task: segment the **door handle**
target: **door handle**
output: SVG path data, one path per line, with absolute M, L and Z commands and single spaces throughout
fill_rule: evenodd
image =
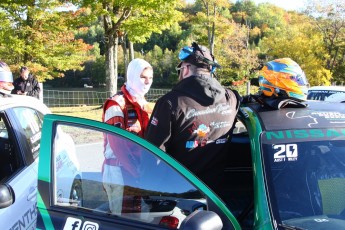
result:
M 37 186 L 33 187 L 30 187 L 28 197 L 27 195 L 27 200 L 30 201 L 35 200 L 37 195 Z

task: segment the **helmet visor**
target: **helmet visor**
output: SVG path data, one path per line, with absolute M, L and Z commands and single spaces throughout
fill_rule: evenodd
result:
M 304 73 L 302 73 L 302 74 L 294 76 L 290 76 L 290 79 L 294 81 L 300 86 L 304 86 L 308 85 L 308 82 Z

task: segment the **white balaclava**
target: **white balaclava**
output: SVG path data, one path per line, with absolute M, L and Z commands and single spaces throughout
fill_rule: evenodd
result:
M 143 98 L 145 94 L 149 91 L 150 88 L 152 83 L 151 81 L 151 84 L 146 84 L 141 80 L 140 76 L 144 69 L 148 67 L 152 68 L 152 67 L 147 61 L 138 58 L 131 61 L 128 66 L 127 73 L 127 77 L 126 88 L 131 95 L 139 99 L 139 98 Z

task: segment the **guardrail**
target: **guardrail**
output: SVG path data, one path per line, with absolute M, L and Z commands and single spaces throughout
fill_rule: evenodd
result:
M 69 90 L 61 90 L 43 89 L 43 102 L 49 107 L 64 107 L 85 106 L 89 106 L 102 105 L 109 96 L 110 92 L 106 91 L 85 89 L 87 90 L 78 89 L 78 90 L 73 89 Z M 170 89 L 150 89 L 146 95 L 146 99 L 150 102 L 154 102 L 160 97 L 166 93 L 170 91 Z

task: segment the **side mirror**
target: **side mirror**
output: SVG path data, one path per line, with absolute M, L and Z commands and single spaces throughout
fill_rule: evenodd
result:
M 182 222 L 180 228 L 180 230 L 194 229 L 203 230 L 220 230 L 223 228 L 223 224 L 221 219 L 215 212 L 209 211 L 204 211 L 196 210 L 185 218 Z
M 14 201 L 11 189 L 7 186 L 3 184 L 1 184 L 0 187 L 0 209 L 8 207 L 13 204 L 13 200 Z

